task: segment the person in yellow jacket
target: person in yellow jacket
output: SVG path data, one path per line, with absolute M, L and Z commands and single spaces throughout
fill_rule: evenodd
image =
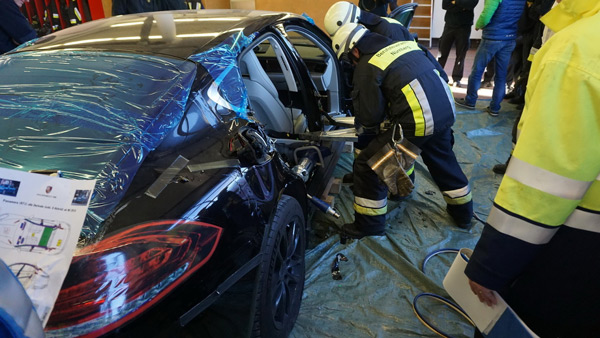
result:
M 539 51 L 534 58 L 525 99 L 526 103 L 520 123 L 517 144 L 479 241 L 465 271 L 470 280 L 471 288 L 481 301 L 489 305 L 498 302 L 491 290 L 497 291 L 533 331 L 542 337 L 597 337 L 600 331 L 600 48 L 596 37 L 600 29 L 600 2 L 585 0 L 564 0 L 541 20 L 556 33 Z

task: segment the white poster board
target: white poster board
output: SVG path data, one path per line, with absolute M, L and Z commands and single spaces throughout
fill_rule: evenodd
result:
M 45 326 L 67 273 L 73 256 L 95 184 L 95 180 L 75 180 L 0 168 L 0 257 L 17 277 L 30 297 L 39 316 Z
M 485 337 L 492 338 L 516 337 L 525 338 L 539 338 L 518 316 L 508 305 L 497 292 L 493 291 L 497 301 L 497 305 L 489 306 L 481 302 L 478 296 L 474 294 L 469 285 L 469 280 L 464 271 L 473 252 L 472 249 L 462 248 L 457 255 L 446 276 L 443 281 L 443 286 L 448 293 L 467 314 L 475 324 Z

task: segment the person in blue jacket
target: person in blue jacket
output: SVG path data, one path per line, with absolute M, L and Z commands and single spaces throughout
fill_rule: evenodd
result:
M 24 17 L 19 8 L 28 0 L 0 0 L 0 54 L 6 53 L 19 45 L 37 37 L 36 33 L 26 18 Z
M 526 0 L 485 0 L 484 8 L 476 23 L 476 30 L 483 29 L 482 38 L 474 59 L 473 66 L 468 81 L 466 97 L 455 100 L 458 106 L 469 109 L 474 109 L 478 96 L 477 92 L 480 87 L 482 76 L 486 66 L 495 57 L 495 66 L 494 87 L 490 104 L 485 110 L 492 116 L 498 116 L 501 107 L 501 103 L 505 95 L 507 70 L 511 55 L 516 45 L 518 22 L 525 8 Z

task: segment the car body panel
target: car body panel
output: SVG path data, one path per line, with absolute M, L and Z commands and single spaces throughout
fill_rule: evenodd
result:
M 113 17 L 90 22 L 85 25 L 71 28 L 66 32 L 60 31 L 37 40 L 34 45 L 22 48 L 18 52 L 40 50 L 49 51 L 70 48 L 80 50 L 101 50 L 120 51 L 141 54 L 162 55 L 186 59 L 190 56 L 215 47 L 221 44 L 227 39 L 240 31 L 247 36 L 277 22 L 294 18 L 306 20 L 300 16 L 290 13 L 258 11 L 232 10 L 208 10 L 192 11 L 160 12 L 153 12 Z
M 324 111 L 320 94 L 312 80 L 321 78 L 310 71 L 327 63 L 328 56 L 310 52 L 313 64 L 309 69 L 285 32 L 288 25 L 303 30 L 332 56 L 327 37 L 303 17 L 288 13 L 216 10 L 212 11 L 187 11 L 120 16 L 83 24 L 39 39 L 0 58 L 0 166 L 21 170 L 60 170 L 65 177 L 77 179 L 95 178 L 97 182 L 81 236 L 76 260 L 63 285 L 82 284 L 78 270 L 97 261 L 85 249 L 96 246 L 112 250 L 108 239 L 117 238 L 136 226 L 168 220 L 206 223 L 222 229 L 210 258 L 193 272 L 184 269 L 179 277 L 162 286 L 170 290 L 157 304 L 149 297 L 143 311 L 129 314 L 117 307 L 104 307 L 110 319 L 119 324 L 104 333 L 117 336 L 143 332 L 169 337 L 183 329 L 177 324 L 183 318 L 194 318 L 194 310 L 213 303 L 236 282 L 253 280 L 251 270 L 259 263 L 265 235 L 282 194 L 297 199 L 305 215 L 308 211 L 305 182 L 290 169 L 293 156 L 275 151 L 266 136 L 259 147 L 262 154 L 253 162 L 241 157 L 241 152 L 252 148 L 235 149 L 235 144 L 248 129 L 261 130 L 252 120 L 249 98 L 239 66 L 240 58 L 267 37 L 280 48 L 294 82 L 297 92 L 288 94 L 301 106 L 309 130 L 321 130 Z M 65 287 L 60 293 L 55 315 L 48 324 L 47 335 L 53 337 L 91 333 L 88 329 L 69 331 L 74 327 L 81 328 L 80 319 L 61 318 L 58 314 L 72 307 L 77 298 Z M 239 164 L 194 171 L 174 165 L 181 159 L 190 166 L 230 162 L 239 158 Z M 163 185 L 158 193 L 147 193 L 156 181 Z M 342 99 L 341 84 L 335 84 L 336 94 L 333 101 Z M 326 184 L 312 181 L 315 196 Z M 103 300 L 102 289 L 89 299 Z M 332 166 L 328 170 L 316 176 L 326 180 Z M 161 182 L 164 172 L 174 172 L 166 181 Z M 342 104 L 329 102 L 331 111 Z M 125 267 L 112 266 L 127 275 Z M 248 305 L 244 305 L 244 313 L 251 316 Z M 148 286 L 160 281 L 147 280 Z M 129 300 L 116 297 L 125 305 Z M 268 61 L 269 55 L 264 55 L 262 62 Z M 340 70 L 333 64 L 333 73 Z

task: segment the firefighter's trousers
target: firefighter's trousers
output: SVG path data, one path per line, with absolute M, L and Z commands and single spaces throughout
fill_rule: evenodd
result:
M 447 211 L 458 225 L 463 225 L 470 222 L 473 215 L 473 205 L 470 188 L 467 179 L 459 165 L 452 149 L 454 142 L 452 129 L 448 127 L 432 135 L 423 137 L 411 137 L 407 139 L 422 150 L 421 156 L 431 175 L 441 192 L 447 204 Z M 392 133 L 391 129 L 373 137 L 368 144 L 359 154 L 354 162 L 354 200 L 355 222 L 357 229 L 367 232 L 385 230 L 385 215 L 387 211 L 387 198 L 388 192 L 387 187 L 366 162 L 387 143 L 391 143 Z

